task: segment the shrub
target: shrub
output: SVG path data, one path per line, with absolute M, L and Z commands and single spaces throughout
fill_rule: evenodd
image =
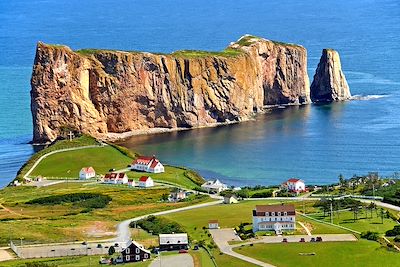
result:
M 400 242 L 400 236 L 396 236 L 394 239 L 394 242 Z
M 361 238 L 363 238 L 369 240 L 377 241 L 379 237 L 379 234 L 376 232 L 366 231 L 368 232 L 362 232 L 361 234 Z
M 158 217 L 152 216 L 147 217 L 147 218 L 137 221 L 136 224 L 137 225 L 148 232 L 152 232 L 154 235 L 163 234 L 177 233 L 184 232 L 183 227 L 179 224 L 173 221 L 171 221 L 165 218 Z M 131 222 L 129 226 L 133 228 L 135 224 L 135 222 Z
M 113 199 L 109 196 L 96 193 L 70 193 L 72 194 L 56 195 L 39 198 L 31 200 L 26 202 L 26 204 L 54 205 L 68 203 L 74 203 L 78 204 L 78 206 L 89 209 L 103 208 Z
M 264 198 L 271 197 L 273 195 L 273 191 L 271 190 L 267 190 L 269 191 L 258 192 L 254 193 L 251 197 L 252 198 Z
M 29 262 L 24 264 L 26 265 L 24 266 L 29 267 L 55 267 L 58 265 L 52 264 L 54 263 L 38 262 Z
M 396 236 L 400 235 L 400 225 L 395 225 L 393 229 L 386 231 L 385 235 L 388 236 Z

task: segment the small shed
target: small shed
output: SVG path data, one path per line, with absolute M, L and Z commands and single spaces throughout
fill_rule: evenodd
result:
M 223 203 L 225 204 L 229 204 L 238 203 L 238 200 L 236 196 L 234 195 L 226 195 L 224 198 L 224 199 Z
M 208 228 L 211 229 L 219 229 L 219 224 L 218 220 L 209 220 L 208 224 Z

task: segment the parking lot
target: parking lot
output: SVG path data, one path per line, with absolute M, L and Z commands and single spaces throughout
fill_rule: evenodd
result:
M 18 255 L 22 258 L 31 258 L 54 257 L 67 256 L 90 255 L 96 255 L 107 254 L 110 246 L 114 245 L 114 243 L 108 242 L 108 243 L 91 243 L 85 244 L 81 243 L 61 244 L 32 245 L 28 246 L 17 247 Z M 119 246 L 115 248 L 116 252 L 120 252 L 123 247 Z M 101 244 L 101 246 L 97 245 Z

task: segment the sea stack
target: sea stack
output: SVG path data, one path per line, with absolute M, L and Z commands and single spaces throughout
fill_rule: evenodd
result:
M 203 127 L 223 123 L 237 122 L 250 119 L 268 105 L 303 104 L 310 103 L 310 90 L 307 72 L 307 53 L 304 47 L 297 45 L 280 43 L 249 35 L 245 35 L 222 51 L 218 52 L 196 51 L 178 51 L 171 54 L 161 54 L 92 49 L 73 51 L 67 46 L 38 43 L 31 81 L 31 108 L 33 119 L 33 143 L 44 143 L 53 141 L 62 133 L 63 129 L 73 129 L 99 138 L 103 138 L 140 131 Z
M 312 102 L 316 103 L 320 103 L 338 101 L 342 101 L 350 99 L 351 95 L 349 87 L 344 74 L 341 67 L 340 57 L 338 52 L 332 49 L 323 49 L 322 55 L 312 82 L 310 90 L 311 98 Z

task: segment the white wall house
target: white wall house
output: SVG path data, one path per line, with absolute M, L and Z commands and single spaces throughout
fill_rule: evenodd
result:
M 148 157 L 140 156 L 134 161 L 132 163 L 130 167 L 131 170 L 141 171 L 145 172 L 154 173 L 161 173 L 165 172 L 164 167 L 158 159 L 153 156 L 154 157 Z
M 292 178 L 286 181 L 287 182 L 282 183 L 281 188 L 286 190 L 290 192 L 294 192 L 298 193 L 306 191 L 306 189 L 304 181 L 300 179 L 294 178 Z
M 276 205 L 257 205 L 253 212 L 253 232 L 262 231 L 274 231 L 278 234 L 282 234 L 282 231 L 295 230 L 296 228 L 296 218 L 295 207 L 292 205 L 288 205 L 278 204 Z
M 128 176 L 124 173 L 109 173 L 107 174 L 106 174 L 103 180 L 103 183 L 110 184 L 127 184 L 128 182 Z
M 132 179 L 128 179 L 128 186 L 131 187 L 135 187 L 136 186 L 136 182 Z
M 228 187 L 227 185 L 222 183 L 217 179 L 216 180 L 212 180 L 208 181 L 201 186 L 201 188 L 202 188 L 208 191 L 208 192 L 212 192 L 219 193 L 223 191 L 228 189 Z
M 141 178 L 140 176 L 139 183 L 139 187 L 145 188 L 149 187 L 153 187 L 154 186 L 154 182 L 152 178 L 148 176 L 142 176 Z
M 91 167 L 85 167 L 81 169 L 79 173 L 79 178 L 80 180 L 84 180 L 88 179 L 93 178 L 96 176 L 95 170 Z
M 210 220 L 208 223 L 208 229 L 219 229 L 219 224 L 218 220 Z

